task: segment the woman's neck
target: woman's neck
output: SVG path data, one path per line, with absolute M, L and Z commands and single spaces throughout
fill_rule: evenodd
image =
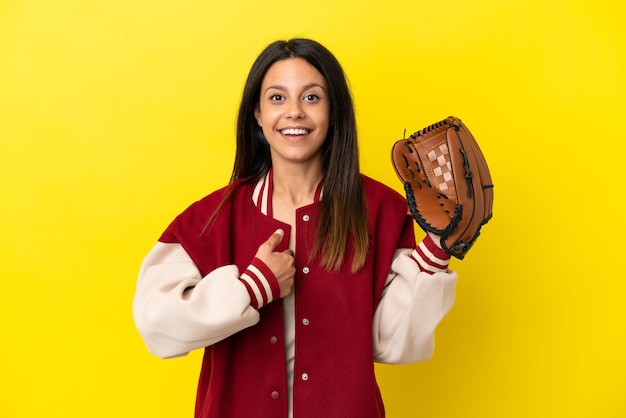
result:
M 316 190 L 323 176 L 321 166 L 315 165 L 304 166 L 300 165 L 294 166 L 286 166 L 282 165 L 277 167 L 273 167 L 273 198 L 288 202 L 293 206 L 298 207 L 313 203 Z

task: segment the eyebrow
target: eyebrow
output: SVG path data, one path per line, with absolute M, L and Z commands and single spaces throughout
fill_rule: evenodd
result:
M 314 87 L 318 87 L 322 89 L 325 93 L 326 90 L 323 85 L 314 82 L 312 83 L 307 84 L 303 87 L 303 91 Z M 275 89 L 283 91 L 285 91 L 288 89 L 284 86 L 280 85 L 271 85 L 266 88 L 264 92 L 266 92 L 271 89 Z

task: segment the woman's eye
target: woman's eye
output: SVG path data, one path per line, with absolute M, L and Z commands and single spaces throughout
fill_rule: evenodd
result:
M 319 98 L 320 97 L 315 94 L 307 94 L 309 95 L 305 95 L 304 98 L 305 101 L 315 101 L 319 99 Z
M 279 101 L 283 100 L 283 98 L 282 96 L 278 94 L 273 94 L 275 95 L 272 95 L 268 98 L 272 101 Z

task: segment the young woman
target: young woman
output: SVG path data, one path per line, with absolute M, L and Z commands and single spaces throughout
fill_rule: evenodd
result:
M 133 307 L 135 322 L 151 353 L 164 358 L 182 356 L 195 349 L 205 349 L 197 394 L 196 417 L 220 418 L 306 418 L 383 418 L 384 408 L 374 373 L 374 361 L 398 364 L 426 360 L 432 355 L 434 330 L 453 304 L 457 275 L 448 268 L 449 256 L 435 244 L 438 240 L 428 234 L 417 246 L 405 198 L 381 183 L 360 174 L 355 118 L 350 92 L 341 66 L 327 49 L 313 40 L 296 39 L 271 43 L 254 62 L 245 86 L 238 116 L 236 157 L 230 184 L 191 205 L 170 224 L 141 266 Z

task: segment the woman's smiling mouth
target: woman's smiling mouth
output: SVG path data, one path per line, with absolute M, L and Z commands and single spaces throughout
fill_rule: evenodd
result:
M 288 128 L 278 131 L 283 135 L 306 135 L 311 132 L 310 130 L 302 128 Z

